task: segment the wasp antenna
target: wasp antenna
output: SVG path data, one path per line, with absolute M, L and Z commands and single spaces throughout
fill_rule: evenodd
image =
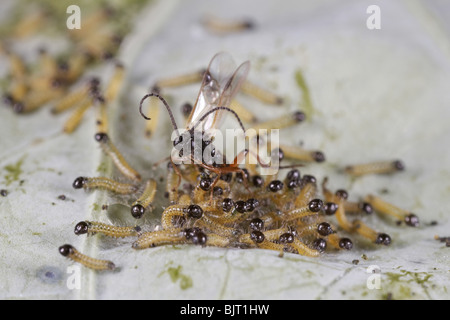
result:
M 233 110 L 227 107 L 216 107 L 210 110 L 201 117 L 193 127 L 191 130 L 193 131 L 205 118 L 211 114 L 220 110 L 225 110 L 232 113 L 235 117 L 239 123 L 240 126 L 243 131 L 245 132 L 245 128 L 237 113 Z
M 154 93 L 149 93 L 151 94 L 146 94 L 141 100 L 140 102 L 139 111 L 142 117 L 147 120 L 152 120 L 143 113 L 142 108 L 143 103 L 147 98 L 152 97 L 156 97 L 163 103 L 167 110 L 169 114 L 174 130 L 178 132 L 178 128 L 175 119 L 171 110 L 171 108 L 164 98 L 159 95 L 160 94 Z

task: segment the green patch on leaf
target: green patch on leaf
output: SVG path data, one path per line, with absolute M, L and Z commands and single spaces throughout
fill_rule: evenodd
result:
M 185 290 L 192 287 L 193 286 L 193 282 L 191 277 L 182 273 L 181 271 L 183 266 L 179 265 L 178 267 L 170 267 L 167 269 L 167 273 L 168 273 L 173 283 L 179 282 L 180 288 L 183 290 Z
M 20 176 L 23 172 L 22 167 L 23 161 L 24 163 L 25 156 L 18 161 L 14 164 L 7 165 L 3 168 L 7 173 L 4 177 L 6 186 L 8 186 L 12 183 L 20 180 Z

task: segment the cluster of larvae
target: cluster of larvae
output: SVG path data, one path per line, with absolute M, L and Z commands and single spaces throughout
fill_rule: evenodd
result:
M 388 234 L 375 230 L 365 223 L 363 216 L 375 212 L 393 217 L 399 223 L 416 228 L 419 224 L 419 219 L 415 214 L 397 207 L 374 195 L 368 195 L 359 201 L 350 201 L 348 194 L 343 188 L 333 191 L 328 188 L 326 177 L 321 183 L 312 175 L 300 173 L 296 165 L 281 166 L 277 174 L 265 176 L 259 174 L 258 165 L 245 164 L 239 167 L 235 165 L 221 166 L 203 163 L 197 164 L 176 164 L 168 158 L 165 183 L 161 184 L 153 179 L 142 179 L 142 175 L 130 166 L 106 132 L 98 132 L 95 138 L 123 176 L 129 182 L 120 182 L 107 177 L 78 177 L 73 183 L 73 188 L 86 190 L 101 189 L 119 195 L 133 196 L 135 200 L 130 203 L 130 213 L 136 220 L 136 226 L 118 226 L 96 221 L 82 221 L 75 225 L 75 235 L 89 235 L 100 234 L 107 237 L 130 238 L 132 249 L 143 249 L 165 245 L 193 245 L 244 249 L 255 248 L 273 250 L 282 255 L 287 252 L 312 257 L 338 250 L 351 250 L 354 245 L 353 237 L 365 239 L 377 245 L 389 245 L 392 240 Z M 267 129 L 288 127 L 301 123 L 305 118 L 305 114 L 299 110 L 269 121 L 259 122 L 254 114 L 233 99 L 230 103 L 230 110 L 243 122 L 253 128 Z M 147 137 L 151 137 L 157 123 L 157 112 L 159 100 L 167 104 L 160 96 L 161 89 L 212 78 L 206 69 L 195 73 L 159 81 L 152 88 L 151 96 L 159 98 L 150 100 L 148 114 L 152 116 L 145 130 Z M 324 153 L 317 150 L 306 150 L 298 146 L 282 145 L 271 151 L 282 163 L 292 160 L 302 163 L 326 161 Z M 389 174 L 405 169 L 401 160 L 352 165 L 345 168 L 346 173 L 353 176 L 369 174 Z M 60 247 L 61 254 L 95 269 L 112 269 L 116 266 L 110 261 L 92 259 L 84 256 L 69 244 Z M 157 189 L 164 187 L 166 202 L 162 208 L 162 214 L 157 226 L 149 230 L 139 222 L 144 215 L 154 212 L 154 202 Z M 245 80 L 241 88 L 243 92 L 270 104 L 283 104 L 283 99 Z M 184 104 L 181 112 L 189 119 L 194 109 L 190 104 Z

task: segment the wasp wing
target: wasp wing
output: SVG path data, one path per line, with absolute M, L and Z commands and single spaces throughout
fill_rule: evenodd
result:
M 246 78 L 250 65 L 249 61 L 244 62 L 237 68 L 230 54 L 224 52 L 220 52 L 213 57 L 203 77 L 202 84 L 198 95 L 197 100 L 188 120 L 188 129 L 194 127 L 201 118 L 209 111 L 216 107 L 228 107 L 233 98 Z M 223 118 L 224 110 L 218 110 L 203 119 L 201 124 L 202 130 L 206 130 L 219 127 L 220 122 Z

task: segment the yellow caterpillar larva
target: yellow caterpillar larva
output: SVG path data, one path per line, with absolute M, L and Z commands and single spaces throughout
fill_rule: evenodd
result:
M 85 37 L 81 39 L 81 40 L 78 44 L 82 51 L 86 52 L 93 57 L 97 59 L 101 59 L 110 54 L 110 51 L 109 51 L 114 43 L 113 39 L 113 35 L 110 30 L 103 29 L 100 31 L 94 32 L 89 34 Z
M 255 230 L 250 233 L 241 235 L 239 238 L 239 242 L 249 246 L 251 247 L 255 247 L 255 246 L 262 249 L 266 249 L 276 251 L 283 253 L 285 249 L 285 245 L 284 244 L 276 243 L 270 241 L 265 237 L 264 233 L 260 231 Z
M 143 192 L 141 196 L 132 204 L 131 211 L 133 217 L 138 219 L 142 217 L 147 209 L 148 208 L 150 207 L 155 197 L 157 184 L 155 180 L 151 179 L 149 180 L 148 180 L 146 184 Z
M 178 199 L 179 196 L 178 191 L 178 187 L 180 183 L 180 179 L 181 179 L 177 172 L 175 168 L 175 165 L 170 162 L 169 163 L 167 168 L 168 172 L 167 173 L 166 190 L 170 203 L 176 203 Z
M 305 117 L 304 113 L 300 111 L 295 111 L 297 112 L 287 114 L 277 118 L 263 122 L 260 122 L 252 125 L 251 128 L 255 130 L 256 131 L 264 129 L 268 130 L 275 129 L 280 129 L 290 127 L 304 121 Z
M 321 210 L 323 206 L 323 204 L 322 200 L 318 199 L 312 199 L 307 205 L 302 207 L 296 208 L 287 212 L 283 218 L 284 221 L 289 221 L 299 219 L 310 216 L 317 215 Z
M 226 20 L 211 16 L 209 16 L 204 18 L 203 23 L 205 27 L 209 30 L 213 32 L 220 33 L 225 33 L 238 32 L 246 30 L 252 29 L 254 26 L 253 22 L 248 20 Z
M 27 94 L 21 103 L 14 106 L 14 111 L 18 113 L 27 113 L 32 112 L 43 106 L 47 103 L 53 100 L 61 97 L 64 92 L 61 88 L 55 88 L 48 88 L 44 90 L 36 91 L 32 91 Z
M 124 66 L 120 63 L 116 63 L 115 67 L 115 71 L 105 91 L 105 98 L 107 102 L 110 102 L 115 100 L 120 90 L 121 86 L 123 82 L 125 71 Z
M 228 237 L 221 236 L 217 234 L 213 233 L 208 233 L 207 235 L 206 246 L 210 246 L 221 247 L 225 248 L 229 246 L 231 241 L 230 240 Z
M 272 241 L 279 240 L 280 236 L 284 234 L 289 232 L 289 229 L 286 227 L 280 227 L 282 228 L 272 229 L 264 231 L 264 235 L 267 240 Z M 260 231 L 262 230 L 257 230 Z
M 71 29 L 70 31 L 71 35 L 76 39 L 82 39 L 95 32 L 99 29 L 101 25 L 105 23 L 107 19 L 111 16 L 111 11 L 107 8 L 102 8 L 90 14 L 83 20 L 81 29 Z
M 76 106 L 79 103 L 85 98 L 87 98 L 88 88 L 84 87 L 82 87 L 77 90 L 70 93 L 66 95 L 58 101 L 52 109 L 51 112 L 54 114 L 58 114 L 71 108 Z
M 95 140 L 99 142 L 103 150 L 112 160 L 114 164 L 124 176 L 131 179 L 136 181 L 140 181 L 141 177 L 139 173 L 130 166 L 123 156 L 112 142 L 108 135 L 105 133 L 97 133 L 95 136 Z
M 174 244 L 181 244 L 186 243 L 186 236 L 184 231 L 180 228 L 171 228 L 173 229 L 155 231 L 151 232 L 146 232 L 140 235 L 138 239 L 133 243 L 132 248 L 137 249 L 143 249 L 157 246 L 161 245 Z
M 281 150 L 282 150 L 285 157 L 287 158 L 294 159 L 302 161 L 311 162 L 321 162 L 325 161 L 325 155 L 320 151 L 316 151 L 306 150 L 303 148 L 298 146 L 294 146 L 280 145 Z
M 41 10 L 37 10 L 39 11 L 34 11 L 29 14 L 25 17 L 22 18 L 12 31 L 13 37 L 18 38 L 24 38 L 29 36 L 33 34 L 38 31 L 46 20 L 46 14 Z
M 27 73 L 27 69 L 25 63 L 21 57 L 16 54 L 9 52 L 7 52 L 7 53 L 9 59 L 10 73 L 13 79 L 21 79 L 25 78 Z
M 40 52 L 39 74 L 41 78 L 52 78 L 56 76 L 58 72 L 59 69 L 57 61 L 45 50 L 40 50 L 39 54 Z
M 179 222 L 182 222 L 185 218 L 185 211 L 187 207 L 188 206 L 182 205 L 171 205 L 164 210 L 162 214 L 161 222 L 163 229 L 168 230 L 168 229 L 172 229 L 177 227 L 175 223 L 175 218 L 178 218 Z
M 91 221 L 83 221 L 78 223 L 75 227 L 74 232 L 77 235 L 85 234 L 92 235 L 98 233 L 111 237 L 118 238 L 131 237 L 140 235 L 141 229 L 139 226 L 131 227 L 120 227 L 112 225 L 99 222 Z
M 327 239 L 328 241 L 326 242 L 334 247 L 334 248 L 339 249 L 351 250 L 353 247 L 353 242 L 348 238 L 340 238 L 338 234 L 334 233 L 335 234 L 330 234 Z
M 406 225 L 413 227 L 418 227 L 420 223 L 419 222 L 419 218 L 414 214 L 406 210 L 400 208 L 374 195 L 369 195 L 364 198 L 364 201 L 368 203 L 372 206 L 374 210 L 382 214 L 391 216 L 401 221 L 405 222 Z
M 72 83 L 78 79 L 83 73 L 88 62 L 89 57 L 84 53 L 77 52 L 70 57 L 69 58 L 67 63 L 68 67 L 68 71 L 65 73 L 64 78 L 68 83 Z
M 204 70 L 200 70 L 202 71 L 198 71 L 174 77 L 166 78 L 167 79 L 162 79 L 156 82 L 155 87 L 159 89 L 171 87 L 175 87 L 194 83 L 199 82 L 201 81 L 204 73 Z
M 21 103 L 24 99 L 29 89 L 26 83 L 27 82 L 22 79 L 16 79 L 18 80 L 13 80 L 12 84 L 9 90 L 8 94 L 11 100 L 11 104 L 17 103 Z
M 360 176 L 370 174 L 387 174 L 395 172 L 404 170 L 405 167 L 402 161 L 398 160 L 393 161 L 384 161 L 368 163 L 348 166 L 345 168 L 345 172 L 351 175 L 356 176 Z
M 302 207 L 306 205 L 312 200 L 313 200 L 317 193 L 317 189 L 316 178 L 310 175 L 304 175 L 302 179 L 302 188 L 295 200 L 295 207 Z
M 251 111 L 247 109 L 240 103 L 235 99 L 231 101 L 230 108 L 236 112 L 241 120 L 245 122 L 252 123 L 256 122 L 257 118 Z
M 301 255 L 311 257 L 316 257 L 320 255 L 320 252 L 317 250 L 309 248 L 308 246 L 296 238 L 294 237 L 292 243 L 288 243 L 288 246 L 292 247 L 294 249 Z
M 96 123 L 97 125 L 97 132 L 108 132 L 109 125 L 108 116 L 108 106 L 106 102 L 103 98 L 98 98 L 96 99 L 98 110 L 98 114 Z
M 227 237 L 230 238 L 236 237 L 239 233 L 240 232 L 236 229 L 231 227 L 227 227 L 223 225 L 219 222 L 221 220 L 216 218 L 215 218 L 205 215 L 203 215 L 203 217 L 195 222 L 194 226 L 198 227 L 203 228 L 221 236 Z
M 96 270 L 113 270 L 116 268 L 114 263 L 110 261 L 106 260 L 95 259 L 85 255 L 76 250 L 72 245 L 66 244 L 58 248 L 59 249 L 60 254 L 91 269 Z
M 337 202 L 338 207 L 336 212 L 335 215 L 339 225 L 341 228 L 348 232 L 352 232 L 353 230 L 353 224 L 349 221 L 345 212 L 345 208 L 344 203 L 345 199 L 341 198 L 339 198 Z
M 373 211 L 373 207 L 367 202 L 355 202 L 347 201 L 347 200 L 344 202 L 345 210 L 348 213 L 362 213 L 371 214 Z
M 281 105 L 283 102 L 283 98 L 268 91 L 248 81 L 245 81 L 241 87 L 241 91 L 246 94 L 250 95 L 259 100 L 265 103 L 270 104 Z
M 91 107 L 93 103 L 91 99 L 89 98 L 85 98 L 81 104 L 76 108 L 66 122 L 63 129 L 65 133 L 72 133 L 79 125 L 86 111 Z
M 76 189 L 82 189 L 80 188 L 89 189 L 102 189 L 114 192 L 118 194 L 130 194 L 135 193 L 137 189 L 135 185 L 130 184 L 126 183 L 121 183 L 105 177 L 96 177 L 92 178 L 84 177 L 78 177 L 73 183 L 73 187 Z
M 359 234 L 364 237 L 368 239 L 372 242 L 378 244 L 388 245 L 392 242 L 390 236 L 384 233 L 379 233 L 374 230 L 361 221 L 360 220 L 356 220 L 354 221 L 353 222 L 353 229 Z

